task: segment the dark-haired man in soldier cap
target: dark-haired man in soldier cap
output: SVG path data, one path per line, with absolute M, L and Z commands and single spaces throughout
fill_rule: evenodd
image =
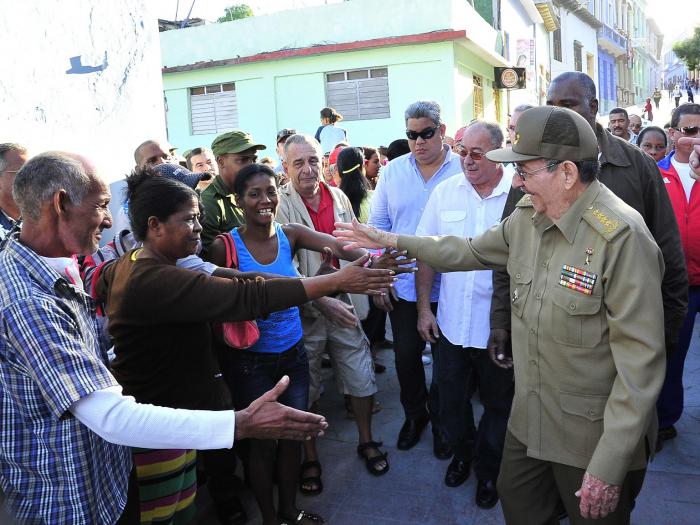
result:
M 213 141 L 211 147 L 219 169 L 219 174 L 209 186 L 201 193 L 201 202 L 204 209 L 201 238 L 203 247 L 202 254 L 204 254 L 215 237 L 220 234 L 228 231 L 244 223 L 243 212 L 235 205 L 234 194 L 234 182 L 239 171 L 244 167 L 257 161 L 257 150 L 266 149 L 266 146 L 255 142 L 249 133 L 239 130 L 235 130 L 218 136 Z
M 498 482 L 503 511 L 508 525 L 554 524 L 557 499 L 561 497 L 574 525 L 600 518 L 602 523 L 628 524 L 632 505 L 641 488 L 648 457 L 656 438 L 655 402 L 663 381 L 665 362 L 661 287 L 664 265 L 661 253 L 640 215 L 598 181 L 598 143 L 594 131 L 586 120 L 569 109 L 548 106 L 526 110 L 518 121 L 512 149 L 493 150 L 485 155 L 492 161 L 516 163 L 517 185 L 524 194 L 513 213 L 498 225 L 476 238 L 400 236 L 359 224 L 338 224 L 337 237 L 369 248 L 395 247 L 443 272 L 506 268 L 510 277 L 510 292 L 515 392 Z

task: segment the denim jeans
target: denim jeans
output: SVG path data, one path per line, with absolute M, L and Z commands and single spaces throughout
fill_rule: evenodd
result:
M 681 418 L 684 406 L 683 374 L 685 361 L 692 337 L 696 317 L 700 309 L 700 286 L 690 286 L 688 292 L 688 311 L 680 332 L 677 349 L 667 360 L 667 367 L 665 380 L 659 397 L 657 401 L 657 411 L 660 429 L 670 428 Z
M 437 344 L 439 357 L 436 361 L 436 373 L 440 394 L 440 419 L 443 429 L 456 457 L 464 461 L 473 461 L 476 475 L 478 479 L 496 480 L 499 471 L 507 425 L 514 393 L 513 372 L 496 366 L 489 358 L 487 349 L 467 348 L 450 343 L 442 334 Z M 475 388 L 479 391 L 480 399 L 484 407 L 484 412 L 476 430 L 470 398 Z
M 279 353 L 265 353 L 242 350 L 231 350 L 232 354 L 230 361 L 232 380 L 230 385 L 232 392 L 236 409 L 246 408 L 250 403 L 272 388 L 285 375 L 289 376 L 290 382 L 288 387 L 278 400 L 281 404 L 301 410 L 308 410 L 309 372 L 307 355 L 302 339 L 286 351 Z

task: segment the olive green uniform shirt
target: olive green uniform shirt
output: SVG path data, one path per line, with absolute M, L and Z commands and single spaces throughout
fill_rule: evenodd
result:
M 509 273 L 515 389 L 509 429 L 527 448 L 528 456 L 588 470 L 595 477 L 620 486 L 627 471 L 646 468 L 647 448 L 653 452 L 657 428 L 655 406 L 664 378 L 665 368 L 663 308 L 660 283 L 665 269 L 661 253 L 639 214 L 595 180 L 556 223 L 542 214 L 535 213 L 529 196 L 523 197 L 510 217 L 475 239 L 399 236 L 398 247 L 441 272 L 506 268 Z M 560 285 L 563 264 L 597 275 L 590 295 Z
M 231 231 L 232 229 L 245 223 L 244 215 L 241 209 L 236 206 L 234 196 L 227 188 L 219 175 L 214 180 L 202 193 L 200 198 L 204 211 L 202 223 L 201 242 L 202 240 L 202 256 L 205 254 L 209 246 L 219 234 Z

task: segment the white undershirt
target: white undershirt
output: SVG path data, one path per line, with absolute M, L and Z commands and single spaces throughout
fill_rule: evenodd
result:
M 690 175 L 690 167 L 688 163 L 681 163 L 677 161 L 674 154 L 671 158 L 672 164 L 679 176 L 681 182 L 683 186 L 686 196 L 687 201 L 689 202 L 692 189 L 695 181 Z
M 231 448 L 234 442 L 235 420 L 234 410 L 214 411 L 177 409 L 137 403 L 133 397 L 123 395 L 121 387 L 117 386 L 92 392 L 73 404 L 69 409 L 78 420 L 105 440 L 116 444 L 134 447 L 162 449 L 196 449 L 201 450 Z

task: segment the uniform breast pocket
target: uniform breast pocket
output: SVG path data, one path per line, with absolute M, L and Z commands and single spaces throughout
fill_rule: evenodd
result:
M 440 235 L 446 235 L 463 236 L 464 232 L 464 221 L 466 217 L 466 210 L 445 210 L 440 212 Z
M 602 333 L 602 324 L 601 311 L 602 297 L 585 295 L 581 293 L 571 291 L 563 287 L 555 286 L 552 292 L 552 337 L 558 343 L 573 346 L 591 348 L 596 346 L 601 341 Z
M 529 267 L 514 259 L 509 259 L 507 266 L 507 271 L 511 279 L 510 293 L 511 313 L 518 317 L 522 317 L 524 309 L 531 286 L 533 274 L 533 270 Z

